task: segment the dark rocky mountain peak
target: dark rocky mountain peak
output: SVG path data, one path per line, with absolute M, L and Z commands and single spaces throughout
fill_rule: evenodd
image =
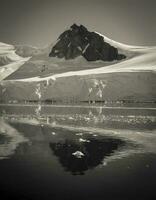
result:
M 69 59 L 73 59 L 79 56 L 83 56 L 87 61 L 93 61 L 100 60 L 107 61 L 120 60 L 126 58 L 126 56 L 118 53 L 118 49 L 112 46 L 108 43 L 104 41 L 104 37 L 103 37 L 97 33 L 88 31 L 87 28 L 82 25 L 73 24 L 71 27 L 60 35 L 56 43 L 53 47 L 49 55 L 51 57 L 55 57 Z

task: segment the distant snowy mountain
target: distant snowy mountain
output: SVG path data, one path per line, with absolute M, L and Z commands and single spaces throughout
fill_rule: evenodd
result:
M 15 49 L 13 45 L 9 45 L 4 43 L 0 43 L 0 66 L 2 66 L 8 64 L 12 62 L 17 61 L 21 59 L 20 56 L 19 56 L 15 53 Z
M 33 46 L 23 45 L 15 45 L 15 46 L 16 51 L 14 52 L 20 56 L 25 57 L 30 57 L 38 54 L 42 52 L 41 51 L 39 48 Z
M 17 53 L 16 55 L 16 50 L 14 46 L 12 45 L 7 44 L 3 43 L 0 43 L 0 81 L 4 79 L 14 72 L 30 58 L 24 58 L 20 56 Z

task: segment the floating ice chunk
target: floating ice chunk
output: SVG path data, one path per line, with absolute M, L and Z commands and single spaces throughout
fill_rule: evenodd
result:
M 89 143 L 91 141 L 81 138 L 79 138 L 79 142 L 88 142 Z
M 68 119 L 73 120 L 74 118 L 73 117 L 69 117 Z
M 53 135 L 56 135 L 56 133 L 54 132 L 50 133 Z
M 108 163 L 104 161 L 103 164 L 103 166 L 106 166 L 107 164 Z
M 75 135 L 80 136 L 84 135 L 82 134 L 84 133 L 78 133 Z
M 91 120 L 90 117 L 84 117 L 84 120 L 88 122 Z
M 97 137 L 97 135 L 95 134 L 92 136 Z
M 84 153 L 81 152 L 81 151 L 77 151 L 71 154 L 77 158 L 82 158 L 84 155 L 85 157 Z

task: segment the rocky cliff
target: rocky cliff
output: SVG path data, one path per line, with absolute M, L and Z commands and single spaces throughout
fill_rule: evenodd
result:
M 100 60 L 107 61 L 120 60 L 126 58 L 126 56 L 118 53 L 118 49 L 110 45 L 109 43 L 105 42 L 103 37 L 97 33 L 88 31 L 87 28 L 82 25 L 79 26 L 75 24 L 74 24 L 69 28 L 71 29 L 67 30 L 60 35 L 56 43 L 53 47 L 49 55 L 51 57 L 65 58 L 66 60 L 71 59 L 73 59 L 79 56 L 83 56 L 87 61 L 93 61 Z

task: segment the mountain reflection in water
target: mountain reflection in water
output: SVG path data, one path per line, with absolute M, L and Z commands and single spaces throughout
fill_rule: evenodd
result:
M 156 147 L 156 109 L 146 109 L 117 109 L 73 107 L 68 107 L 28 106 L 15 106 L 0 106 L 0 178 L 0 191 L 2 199 L 12 199 L 13 197 L 17 200 L 25 199 L 26 200 L 35 199 L 39 200 L 62 199 L 88 199 L 92 200 L 103 199 L 108 199 L 112 200 L 117 199 L 137 199 L 155 199 L 156 195 L 155 189 Z
M 108 109 L 103 107 L 77 107 L 41 106 L 40 104 L 37 106 L 20 106 L 16 105 L 10 106 L 5 105 L 0 107 L 0 112 L 2 116 L 0 120 L 0 158 L 6 158 L 14 154 L 17 147 L 29 141 L 29 145 L 33 140 L 38 147 L 38 140 L 40 140 L 47 145 L 52 151 L 66 171 L 69 171 L 73 174 L 84 174 L 86 170 L 93 169 L 100 165 L 104 165 L 117 159 L 121 159 L 137 153 L 137 154 L 144 153 L 156 153 L 156 136 L 155 132 L 156 128 L 156 113 L 155 109 L 125 109 L 127 108 L 120 109 L 112 108 Z M 73 155 L 77 151 L 85 155 L 80 158 Z M 43 148 L 40 152 L 45 151 Z
M 116 150 L 122 146 L 125 145 L 125 142 L 119 139 L 115 139 L 107 137 L 93 138 L 93 136 L 88 136 L 86 142 L 85 141 L 81 143 L 75 140 L 69 140 L 65 138 L 59 142 L 55 143 L 50 142 L 50 147 L 53 151 L 54 155 L 58 157 L 59 161 L 66 171 L 70 171 L 73 175 L 83 175 L 86 170 L 92 169 L 104 163 L 103 162 L 103 161 L 106 156 L 108 157 Z M 73 153 L 77 151 L 80 151 L 85 155 L 80 158 L 74 157 Z

